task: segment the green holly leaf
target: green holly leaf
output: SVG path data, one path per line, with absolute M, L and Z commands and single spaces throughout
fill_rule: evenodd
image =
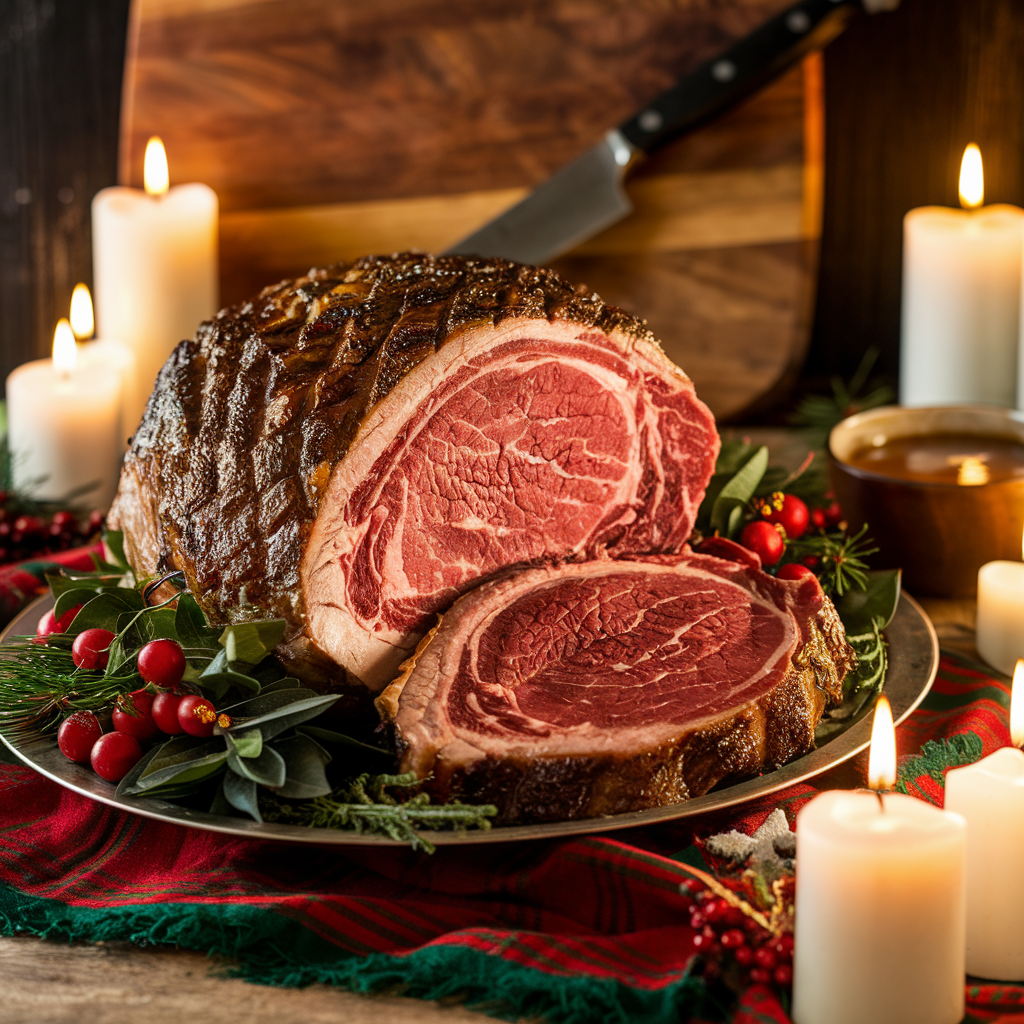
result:
M 86 588 L 79 586 L 73 586 L 63 590 L 57 598 L 54 607 L 54 617 L 59 620 L 66 612 L 77 605 L 83 605 L 97 596 L 99 591 L 95 588 Z
M 218 650 L 219 640 L 222 630 L 218 628 L 210 628 L 204 614 L 193 596 L 185 591 L 179 596 L 174 616 L 178 642 L 188 651 L 208 650 L 212 653 Z
M 297 728 L 297 732 L 311 737 L 321 744 L 343 747 L 361 755 L 374 757 L 386 761 L 392 762 L 395 758 L 394 754 L 386 750 L 364 743 L 344 734 L 317 726 L 302 725 Z
M 78 613 L 66 632 L 69 636 L 75 636 L 89 628 L 103 628 L 118 633 L 118 617 L 125 612 L 137 612 L 142 610 L 144 606 L 142 596 L 135 590 L 122 588 L 115 590 L 106 590 L 86 603 Z

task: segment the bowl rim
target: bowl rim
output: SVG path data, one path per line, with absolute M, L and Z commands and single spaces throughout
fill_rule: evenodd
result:
M 826 446 L 828 460 L 851 476 L 901 487 L 946 490 L 962 493 L 999 487 L 1024 485 L 1024 477 L 992 481 L 967 487 L 953 482 L 911 480 L 875 472 L 856 466 L 837 455 L 833 447 L 834 438 L 837 432 L 855 430 L 875 419 L 900 414 L 913 418 L 918 415 L 949 413 L 972 413 L 1004 421 L 1009 427 L 1004 435 L 991 430 L 979 430 L 976 436 L 1015 440 L 1024 445 L 1024 411 L 1001 406 L 983 404 L 935 406 L 903 406 L 892 404 L 861 411 L 840 421 L 830 430 Z M 926 433 L 910 432 L 894 435 L 900 437 L 930 436 Z M 971 434 L 961 428 L 955 432 Z

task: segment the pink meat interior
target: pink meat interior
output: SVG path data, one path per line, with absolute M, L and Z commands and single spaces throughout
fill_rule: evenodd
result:
M 576 554 L 629 537 L 628 550 L 654 550 L 684 540 L 693 519 L 689 509 L 696 489 L 703 490 L 706 459 L 692 456 L 707 449 L 707 422 L 694 413 L 692 394 L 660 392 L 652 380 L 594 341 L 566 347 L 553 359 L 550 342 L 520 340 L 469 364 L 440 382 L 433 398 L 416 409 L 397 437 L 380 454 L 367 478 L 353 491 L 344 512 L 344 531 L 357 540 L 338 560 L 347 581 L 348 606 L 372 630 L 425 631 L 435 615 L 480 578 L 508 565 Z
M 761 696 L 775 684 L 795 637 L 793 620 L 773 604 L 728 581 L 698 573 L 620 573 L 586 579 L 572 578 L 533 591 L 483 623 L 463 652 L 459 672 L 448 693 L 448 713 L 455 728 L 490 735 L 549 735 L 554 731 L 590 726 L 605 730 L 656 724 L 686 724 L 736 707 Z

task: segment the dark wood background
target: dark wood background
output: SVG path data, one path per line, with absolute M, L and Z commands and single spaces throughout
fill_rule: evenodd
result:
M 894 377 L 898 363 L 901 220 L 907 208 L 928 203 L 956 204 L 956 175 L 963 146 L 972 139 L 980 144 L 986 162 L 986 200 L 1024 203 L 1024 62 L 1024 5 L 1018 0 L 905 0 L 897 13 L 861 19 L 826 51 L 826 195 L 821 269 L 812 347 L 804 375 L 809 383 L 836 372 L 849 376 L 868 346 L 880 347 L 880 369 Z M 0 374 L 48 350 L 53 322 L 65 311 L 75 280 L 90 280 L 89 202 L 96 190 L 116 180 L 118 116 L 128 0 L 0 0 Z

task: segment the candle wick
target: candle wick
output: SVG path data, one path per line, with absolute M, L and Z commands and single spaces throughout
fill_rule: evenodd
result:
M 880 807 L 881 812 L 885 813 L 886 808 L 885 807 L 882 790 L 874 790 L 874 791 L 878 799 Z

